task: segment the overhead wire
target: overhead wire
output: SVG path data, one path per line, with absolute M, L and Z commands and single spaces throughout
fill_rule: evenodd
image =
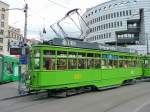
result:
M 61 4 L 57 2 L 51 1 L 53 0 L 47 0 L 50 2 L 62 8 L 69 9 L 70 11 L 70 8 Z

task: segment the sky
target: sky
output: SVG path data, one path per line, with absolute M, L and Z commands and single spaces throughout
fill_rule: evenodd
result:
M 26 3 L 28 3 L 29 8 L 28 12 L 28 36 L 26 37 L 31 38 L 39 39 L 39 37 L 43 28 L 45 28 L 47 33 L 45 34 L 47 35 L 43 35 L 43 38 L 48 39 L 50 39 L 54 37 L 55 36 L 53 32 L 50 28 L 50 24 L 51 25 L 59 20 L 64 17 L 67 12 L 72 9 L 76 8 L 80 8 L 80 14 L 83 14 L 86 10 L 86 8 L 89 8 L 104 2 L 109 1 L 107 0 L 24 0 L 26 1 L 22 0 L 1 0 L 4 2 L 10 5 L 9 9 L 14 8 L 22 8 L 25 6 L 25 1 Z M 21 28 L 23 35 L 24 23 L 24 15 L 23 11 L 17 10 L 13 10 L 9 11 L 9 25 L 19 28 Z M 73 26 L 73 24 L 69 24 L 72 22 L 68 20 L 65 20 L 67 21 L 61 24 L 67 33 L 70 33 L 66 31 L 72 31 L 72 33 L 78 33 L 77 27 Z M 77 17 L 72 17 L 74 18 L 78 17 L 76 16 Z M 78 19 L 74 20 L 77 21 L 77 20 Z M 68 22 L 68 26 L 67 24 Z

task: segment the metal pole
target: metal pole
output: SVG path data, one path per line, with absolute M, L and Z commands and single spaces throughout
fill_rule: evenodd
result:
M 25 88 L 26 84 L 25 86 L 25 79 L 26 81 L 25 77 L 27 69 L 27 65 L 22 64 L 20 67 L 21 68 L 20 73 L 21 71 L 20 76 L 19 85 L 18 90 L 19 88 L 19 94 L 22 94 L 20 95 L 25 94 L 25 92 L 26 86 Z M 27 24 L 28 10 L 28 4 L 25 4 L 24 11 L 25 16 L 24 31 L 24 37 L 22 41 L 22 45 L 23 43 L 22 48 L 22 56 L 26 56 L 26 45 L 25 47 L 27 36 Z
M 28 4 L 25 4 L 25 8 L 24 11 L 25 15 L 25 19 L 24 32 L 24 37 L 23 42 L 26 43 L 27 35 L 27 23 L 28 11 Z

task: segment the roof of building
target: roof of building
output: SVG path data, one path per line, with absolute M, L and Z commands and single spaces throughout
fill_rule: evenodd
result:
M 0 1 L 0 3 L 2 3 L 8 6 L 10 5 L 2 1 Z
M 89 10 L 85 10 L 87 11 L 82 15 L 86 15 L 85 14 L 93 9 L 99 7 L 97 6 L 101 6 L 112 2 L 119 1 L 119 0 L 109 0 L 106 2 L 104 2 L 90 8 L 86 8 Z M 122 1 L 120 0 L 120 2 L 125 2 L 123 1 Z M 125 0 L 125 1 L 126 1 L 127 0 Z

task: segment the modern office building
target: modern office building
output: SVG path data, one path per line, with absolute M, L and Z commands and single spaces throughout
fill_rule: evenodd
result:
M 83 36 L 85 37 L 85 41 L 103 43 L 113 45 L 137 45 L 141 46 L 146 45 L 149 43 L 149 51 L 150 49 L 150 0 L 112 0 L 107 2 L 103 3 L 91 8 L 88 8 L 84 14 L 83 15 L 83 19 L 85 20 L 86 24 L 86 26 L 84 22 L 80 23 L 83 30 Z
M 7 47 L 5 46 L 8 46 L 7 42 L 8 44 L 6 37 L 7 39 L 8 31 L 8 13 L 10 12 L 4 10 L 9 8 L 9 5 L 1 1 L 0 2 L 0 52 L 6 53 L 4 52 L 7 51 Z

